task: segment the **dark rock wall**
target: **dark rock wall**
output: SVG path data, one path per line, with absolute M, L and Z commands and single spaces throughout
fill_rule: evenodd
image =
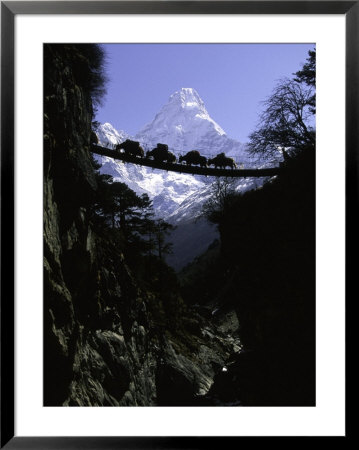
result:
M 89 151 L 93 110 L 91 97 L 79 83 L 77 74 L 78 70 L 88 70 L 88 62 L 74 46 L 46 46 L 44 50 L 45 79 L 44 84 L 44 365 L 45 369 L 44 400 L 45 405 L 96 405 L 153 404 L 155 398 L 153 358 L 145 329 L 149 325 L 145 299 L 141 295 L 121 253 L 94 233 L 89 220 L 88 209 L 97 186 Z
M 44 50 L 44 293 L 44 405 L 100 406 L 190 404 L 195 396 L 205 394 L 213 382 L 213 378 L 236 347 L 232 341 L 228 342 L 222 336 L 216 337 L 213 329 L 207 328 L 200 317 L 183 318 L 180 335 L 176 335 L 170 328 L 158 328 L 150 309 L 159 302 L 151 293 L 142 291 L 136 281 L 136 277 L 126 263 L 124 255 L 109 241 L 95 232 L 91 224 L 89 209 L 97 188 L 95 174 L 89 150 L 93 112 L 91 95 L 84 87 L 83 75 L 89 71 L 90 63 L 76 45 L 45 45 Z
M 227 289 L 223 290 L 225 303 L 234 307 L 241 325 L 240 338 L 245 350 L 239 355 L 231 369 L 235 387 L 240 390 L 240 398 L 245 405 L 258 406 L 315 406 L 315 304 L 315 152 L 314 148 L 302 152 L 282 175 L 261 189 L 236 198 L 222 224 L 221 244 L 229 274 Z

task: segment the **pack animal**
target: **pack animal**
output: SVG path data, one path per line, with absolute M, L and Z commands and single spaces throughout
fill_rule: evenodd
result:
M 127 139 L 127 140 L 120 144 L 116 144 L 115 150 L 119 150 L 123 149 L 126 155 L 144 157 L 144 151 L 139 142 Z
M 200 156 L 199 163 L 201 167 L 207 167 L 207 158 L 204 156 Z
M 146 158 L 150 158 L 152 157 L 154 161 L 162 163 L 163 162 L 172 163 L 176 162 L 176 157 L 173 153 L 168 150 L 168 146 L 166 144 L 162 144 L 158 143 L 156 148 L 146 152 Z
M 199 151 L 195 150 L 190 150 L 186 155 L 182 156 L 182 154 L 179 158 L 179 163 L 186 162 L 187 165 L 199 165 L 202 167 L 206 167 L 207 165 L 207 158 L 203 156 L 200 155 Z
M 169 150 L 167 157 L 167 163 L 175 163 L 177 159 L 175 155 L 171 152 Z
M 237 166 L 233 158 L 227 157 L 226 157 L 224 153 L 221 153 L 219 154 L 213 158 L 208 160 L 208 165 L 214 165 L 216 169 L 217 167 L 224 169 L 229 166 L 231 169 L 237 168 Z

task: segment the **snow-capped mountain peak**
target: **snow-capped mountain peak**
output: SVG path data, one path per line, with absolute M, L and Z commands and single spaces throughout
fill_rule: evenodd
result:
M 109 123 L 105 123 L 99 126 L 96 131 L 101 146 L 112 148 L 116 144 L 128 139 L 134 139 L 140 141 L 145 150 L 155 147 L 157 143 L 167 144 L 177 156 L 191 150 L 197 150 L 206 157 L 212 157 L 222 152 L 234 158 L 238 164 L 244 163 L 245 167 L 253 167 L 253 162 L 247 153 L 244 145 L 237 141 L 228 137 L 221 127 L 210 117 L 203 101 L 195 89 L 189 88 L 182 88 L 170 96 L 168 101 L 161 109 L 152 121 L 133 137 L 122 131 L 118 131 Z M 196 176 L 160 170 L 114 160 L 110 157 L 98 156 L 98 160 L 102 165 L 101 172 L 112 175 L 116 181 L 123 181 L 138 194 L 147 193 L 153 202 L 154 209 L 156 216 L 164 218 L 177 226 L 178 234 L 185 230 L 185 243 L 174 237 L 175 249 L 181 247 L 188 249 L 187 262 L 206 249 L 216 236 L 216 231 L 202 220 L 202 224 L 199 228 L 197 220 L 200 214 L 203 203 L 211 194 L 211 185 L 214 181 L 213 177 Z M 243 191 L 254 188 L 257 182 L 252 179 L 241 179 L 236 182 L 236 190 Z
M 194 149 L 208 151 L 208 142 L 216 138 L 226 136 L 225 132 L 210 116 L 203 101 L 196 90 L 192 88 L 183 88 L 171 95 L 168 101 L 161 109 L 152 122 L 148 124 L 136 135 L 136 139 L 150 146 L 154 145 L 158 142 L 166 143 L 176 154 Z
M 103 124 L 100 124 L 96 131 L 97 136 L 99 141 L 99 145 L 101 145 L 105 147 L 117 145 L 119 143 L 121 143 L 130 137 L 125 131 L 121 130 L 116 130 L 112 124 L 107 122 Z
M 191 88 L 183 88 L 170 96 L 168 104 L 169 104 L 173 107 L 178 105 L 184 109 L 196 109 L 201 112 L 208 115 L 208 113 L 205 107 L 204 103 L 195 89 Z
M 155 147 L 157 143 L 167 144 L 177 156 L 191 150 L 197 150 L 206 157 L 212 157 L 219 153 L 224 152 L 229 156 L 234 157 L 237 163 L 244 163 L 247 168 L 251 163 L 243 144 L 227 136 L 223 130 L 210 116 L 203 101 L 196 90 L 192 88 L 181 88 L 170 96 L 168 101 L 161 109 L 152 121 L 133 137 L 122 131 L 118 131 L 109 123 L 101 124 L 97 130 L 100 145 L 111 147 L 127 139 L 134 139 L 139 141 L 145 150 Z M 189 196 L 197 197 L 198 204 L 203 203 L 202 189 L 208 187 L 213 180 L 200 176 L 195 176 L 162 171 L 141 166 L 119 162 L 107 157 L 100 157 L 102 165 L 102 172 L 110 174 L 116 179 L 126 182 L 130 188 L 139 193 L 147 193 L 153 201 L 156 208 L 156 212 L 164 217 L 172 216 L 179 212 L 184 210 L 178 207 Z

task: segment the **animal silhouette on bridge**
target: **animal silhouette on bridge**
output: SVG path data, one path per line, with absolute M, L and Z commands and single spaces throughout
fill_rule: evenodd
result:
M 171 163 L 175 163 L 176 161 L 176 157 L 173 153 L 168 150 L 168 146 L 165 144 L 158 143 L 156 148 L 146 152 L 146 158 L 148 159 L 152 157 L 154 161 L 162 163 L 163 162 Z
M 244 177 L 261 177 L 278 175 L 282 170 L 282 168 L 276 167 L 261 169 L 245 169 L 242 162 L 239 169 L 234 159 L 226 156 L 223 152 L 212 158 L 208 159 L 197 150 L 191 150 L 184 155 L 180 155 L 177 161 L 175 154 L 171 152 L 166 144 L 158 143 L 156 147 L 150 150 L 145 153 L 139 142 L 128 139 L 121 143 L 115 144 L 114 150 L 100 146 L 91 134 L 91 152 L 130 163 L 138 164 L 156 169 L 174 171 L 180 173 L 185 173 L 194 175 L 215 176 Z M 214 165 L 214 168 L 209 167 Z
M 144 151 L 139 142 L 126 139 L 127 140 L 120 144 L 116 144 L 115 150 L 119 150 L 123 149 L 126 155 L 139 156 L 142 158 L 144 157 Z
M 207 167 L 207 159 L 205 156 L 201 156 L 199 152 L 200 151 L 194 150 L 190 151 L 185 155 L 183 157 L 182 154 L 179 158 L 180 163 L 184 162 L 188 165 L 199 165 L 202 167 Z
M 237 166 L 233 158 L 227 157 L 226 158 L 225 153 L 221 153 L 219 154 L 213 158 L 208 160 L 208 165 L 214 165 L 216 169 L 218 167 L 224 169 L 228 166 L 232 169 L 237 168 Z

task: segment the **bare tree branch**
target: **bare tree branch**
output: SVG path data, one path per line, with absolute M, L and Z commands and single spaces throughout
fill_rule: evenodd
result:
M 303 88 L 302 84 L 294 80 L 284 79 L 278 83 L 272 94 L 264 103 L 264 110 L 260 116 L 260 120 L 257 129 L 250 136 L 250 141 L 248 146 L 250 154 L 260 154 L 268 156 L 273 156 L 278 155 L 279 149 L 283 149 L 290 148 L 296 150 L 315 146 L 315 132 L 313 116 L 313 108 L 314 88 L 311 86 Z

